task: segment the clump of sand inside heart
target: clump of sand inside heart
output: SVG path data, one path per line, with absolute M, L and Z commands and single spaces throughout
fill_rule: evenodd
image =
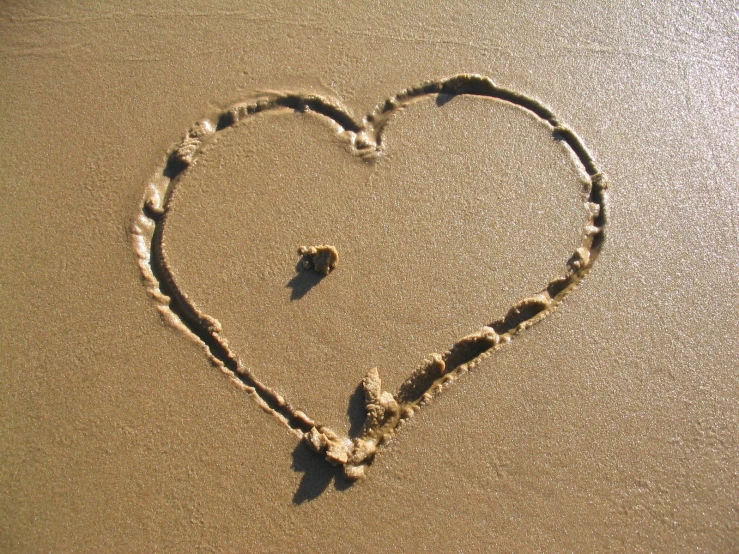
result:
M 339 258 L 338 252 L 334 246 L 328 245 L 320 245 L 318 246 L 301 246 L 298 250 L 298 254 L 302 256 L 302 264 L 305 269 L 313 270 L 326 276 L 337 267 Z

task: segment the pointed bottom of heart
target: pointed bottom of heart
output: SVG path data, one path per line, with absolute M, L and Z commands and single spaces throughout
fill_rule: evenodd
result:
M 535 99 L 495 85 L 488 77 L 462 74 L 409 88 L 383 102 L 361 121 L 357 121 L 337 103 L 314 94 L 274 93 L 251 102 L 232 106 L 214 118 L 200 121 L 171 149 L 166 162 L 147 186 L 143 204 L 132 228 L 134 246 L 146 288 L 166 321 L 202 346 L 208 358 L 244 390 L 266 411 L 278 419 L 300 440 L 330 463 L 343 468 L 344 475 L 352 481 L 362 478 L 380 448 L 392 438 L 414 414 L 463 374 L 500 349 L 518 334 L 547 317 L 577 287 L 593 265 L 604 243 L 607 218 L 607 181 L 577 134 L 559 121 L 550 109 Z M 231 349 L 218 321 L 200 310 L 179 286 L 167 258 L 164 237 L 170 202 L 180 176 L 196 163 L 202 148 L 221 131 L 251 117 L 270 112 L 282 113 L 311 111 L 331 121 L 339 134 L 346 138 L 352 153 L 369 163 L 375 163 L 383 149 L 383 130 L 388 120 L 412 102 L 428 96 L 437 96 L 437 102 L 461 95 L 471 95 L 516 105 L 533 114 L 551 133 L 554 139 L 565 143 L 588 177 L 585 204 L 587 218 L 580 245 L 566 262 L 564 274 L 550 281 L 545 288 L 515 303 L 503 317 L 460 339 L 447 352 L 432 355 L 407 377 L 396 393 L 383 390 L 379 368 L 370 369 L 362 381 L 366 417 L 361 432 L 353 438 L 341 435 L 295 408 L 275 390 L 259 380 Z M 326 275 L 338 264 L 338 252 L 330 245 L 302 248 L 300 252 L 309 268 Z

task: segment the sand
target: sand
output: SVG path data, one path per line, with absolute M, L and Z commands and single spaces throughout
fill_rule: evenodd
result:
M 0 11 L 3 133 L 0 301 L 6 323 L 0 336 L 0 486 L 0 548 L 4 551 L 465 551 L 733 551 L 739 547 L 738 326 L 739 294 L 736 17 L 730 5 L 604 6 L 594 2 L 536 9 L 506 4 L 450 6 L 420 2 L 390 9 L 365 3 L 349 6 L 139 4 L 135 8 L 7 6 Z M 166 216 L 166 252 L 173 278 L 202 317 L 200 332 L 142 277 L 142 220 Z M 554 123 L 513 103 L 479 94 L 428 94 L 405 104 L 401 90 L 471 73 L 552 109 Z M 241 118 L 224 125 L 232 107 L 284 96 L 321 102 Z M 224 370 L 202 340 L 214 334 L 223 338 L 243 369 L 276 396 Z M 327 275 L 303 266 L 299 247 L 334 246 L 339 261 Z M 173 151 L 180 162 L 176 195 L 151 201 Z M 368 438 L 377 451 L 353 464 L 344 462 L 361 450 L 334 446 L 326 428 L 340 437 Z M 382 148 L 362 118 L 396 97 L 382 126 Z M 489 356 L 459 365 L 448 352 L 461 342 Z M 608 222 L 590 202 L 594 185 L 608 187 Z M 584 280 L 565 297 L 550 286 L 568 275 Z M 577 136 L 597 167 L 578 155 Z M 417 400 L 412 418 L 399 415 Z

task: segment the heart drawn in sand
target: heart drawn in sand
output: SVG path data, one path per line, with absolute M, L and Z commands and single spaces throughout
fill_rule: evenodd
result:
M 157 303 L 157 307 L 168 322 L 204 346 L 207 357 L 266 411 L 278 419 L 297 437 L 332 464 L 341 466 L 350 480 L 362 478 L 380 446 L 387 443 L 414 413 L 428 403 L 458 377 L 501 348 L 518 334 L 547 317 L 582 280 L 594 263 L 604 243 L 606 221 L 607 181 L 577 134 L 559 121 L 549 108 L 533 98 L 497 86 L 487 77 L 461 74 L 446 79 L 428 82 L 405 90 L 385 101 L 361 121 L 357 121 L 338 104 L 315 94 L 271 93 L 253 101 L 232 106 L 214 118 L 197 122 L 172 149 L 165 164 L 147 186 L 142 209 L 133 226 L 134 245 L 147 290 Z M 567 145 L 588 176 L 586 195 L 587 220 L 580 245 L 566 262 L 563 274 L 551 280 L 545 288 L 515 303 L 504 316 L 460 339 L 442 354 L 433 354 L 422 366 L 411 372 L 395 393 L 384 391 L 377 368 L 370 370 L 362 381 L 365 399 L 366 420 L 360 432 L 354 437 L 343 436 L 298 409 L 249 369 L 229 346 L 220 323 L 199 309 L 177 283 L 168 261 L 164 240 L 171 194 L 185 170 L 197 163 L 202 147 L 221 131 L 257 114 L 284 111 L 312 112 L 331 121 L 340 134 L 349 140 L 351 152 L 372 164 L 383 150 L 383 130 L 388 120 L 402 108 L 419 99 L 439 95 L 453 96 L 472 95 L 515 105 L 533 114 L 556 138 Z M 328 273 L 336 262 L 335 253 L 324 247 L 312 250 L 308 246 L 302 253 L 309 268 Z

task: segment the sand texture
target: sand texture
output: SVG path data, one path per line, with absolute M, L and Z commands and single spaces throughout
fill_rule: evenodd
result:
M 300 6 L 289 3 L 141 3 L 129 7 L 13 3 L 0 8 L 0 95 L 4 125 L 0 219 L 0 303 L 5 323 L 0 334 L 0 550 L 5 551 L 497 552 L 502 551 L 732 552 L 739 549 L 739 205 L 738 28 L 735 9 L 728 2 L 647 7 L 589 2 L 554 7 L 504 3 Z

